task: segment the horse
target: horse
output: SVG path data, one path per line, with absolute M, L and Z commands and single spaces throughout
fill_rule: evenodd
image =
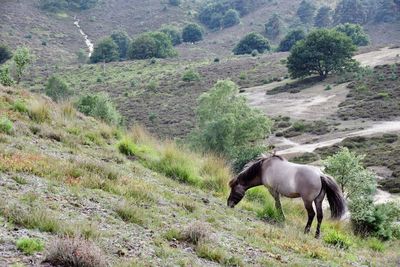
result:
M 263 155 L 255 160 L 248 163 L 238 175 L 229 182 L 231 190 L 227 203 L 229 207 L 234 208 L 243 198 L 247 190 L 254 187 L 262 185 L 266 186 L 275 201 L 275 206 L 279 214 L 284 222 L 285 218 L 280 200 L 280 196 L 291 198 L 297 198 L 301 197 L 308 214 L 308 220 L 303 233 L 309 233 L 315 214 L 312 203 L 315 203 L 318 221 L 315 238 L 320 238 L 320 228 L 323 218 L 323 214 L 322 203 L 326 195 L 329 203 L 332 219 L 340 219 L 346 211 L 346 204 L 342 193 L 338 185 L 333 178 L 325 174 L 319 169 L 313 166 L 291 163 L 281 156 L 275 154 L 270 157 Z

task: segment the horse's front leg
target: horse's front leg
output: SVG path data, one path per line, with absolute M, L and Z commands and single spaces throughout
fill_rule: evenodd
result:
M 308 215 L 308 219 L 307 223 L 305 227 L 304 233 L 306 233 L 306 234 L 310 232 L 310 230 L 313 220 L 315 216 L 315 212 L 312 205 L 312 202 L 308 201 L 307 201 L 303 199 L 305 207 L 307 211 Z
M 285 216 L 282 207 L 280 199 L 280 193 L 274 190 L 270 189 L 269 190 L 275 201 L 275 207 L 279 214 L 283 222 L 284 220 L 285 222 Z

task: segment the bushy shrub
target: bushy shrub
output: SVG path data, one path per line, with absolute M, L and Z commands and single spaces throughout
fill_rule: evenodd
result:
M 111 37 L 108 37 L 101 39 L 95 46 L 92 54 L 89 60 L 93 63 L 103 62 L 108 63 L 108 62 L 117 61 L 119 58 L 119 48 L 118 46 Z
M 222 23 L 224 28 L 232 27 L 233 26 L 240 23 L 240 16 L 239 12 L 234 9 L 229 9 L 225 14 L 222 19 Z
M 12 58 L 12 53 L 8 46 L 4 45 L 5 44 L 0 44 L 0 64 L 2 64 L 8 60 Z
M 125 31 L 114 31 L 110 36 L 117 46 L 118 46 L 119 56 L 120 59 L 126 59 L 129 47 L 131 41 L 129 36 L 128 35 Z
M 43 251 L 44 247 L 44 243 L 40 240 L 32 238 L 24 237 L 17 240 L 16 245 L 19 250 L 28 255 L 32 255 L 36 252 L 38 252 Z
M 13 61 L 15 68 L 15 79 L 18 85 L 22 78 L 22 76 L 27 67 L 33 62 L 34 58 L 29 49 L 30 48 L 24 47 L 19 47 L 14 53 L 13 57 Z
M 89 94 L 81 96 L 77 102 L 76 107 L 78 110 L 86 115 L 94 117 L 102 120 L 108 123 L 113 124 L 119 124 L 121 121 L 121 117 L 114 105 L 110 99 L 107 94 L 101 93 L 95 94 Z
M 209 91 L 201 95 L 196 113 L 197 127 L 192 133 L 190 139 L 192 146 L 201 150 L 214 152 L 228 157 L 234 162 L 243 162 L 242 157 L 246 157 L 244 152 L 251 147 L 258 147 L 258 141 L 263 140 L 270 132 L 272 124 L 270 120 L 259 111 L 249 107 L 244 97 L 238 95 L 238 88 L 236 84 L 230 81 L 220 81 Z
M 172 42 L 173 46 L 174 46 L 178 45 L 182 43 L 182 35 L 180 31 L 176 27 L 167 25 L 161 28 L 160 31 L 164 33 L 168 36 L 169 36 Z
M 306 35 L 304 31 L 300 29 L 296 30 L 294 30 L 289 32 L 281 41 L 278 47 L 278 51 L 284 52 L 286 51 L 290 51 L 293 46 L 299 41 L 305 39 Z
M 247 54 L 251 54 L 253 50 L 257 50 L 259 53 L 263 53 L 265 50 L 269 51 L 271 47 L 269 41 L 261 35 L 255 32 L 252 32 L 247 35 L 241 39 L 239 43 L 237 44 L 233 50 L 234 54 L 236 55 Z
M 346 24 L 341 24 L 335 27 L 334 29 L 339 32 L 341 32 L 345 34 L 352 39 L 354 45 L 361 46 L 365 46 L 369 44 L 370 43 L 369 38 L 369 36 L 365 33 L 361 25 L 356 24 L 344 23 Z
M 183 42 L 189 42 L 194 43 L 202 40 L 203 38 L 203 31 L 201 27 L 197 24 L 189 24 L 183 28 L 182 35 Z
M 12 86 L 14 84 L 14 80 L 11 77 L 9 72 L 9 68 L 10 67 L 6 66 L 2 68 L 0 68 L 0 84 L 4 86 Z
M 352 244 L 351 240 L 346 235 L 339 232 L 335 230 L 332 230 L 325 234 L 325 235 L 323 239 L 325 243 L 344 249 L 348 249 Z
M 21 113 L 27 113 L 28 111 L 28 109 L 25 103 L 21 100 L 17 100 L 13 102 L 12 108 L 13 110 Z
M 8 134 L 11 134 L 13 130 L 13 123 L 6 117 L 4 116 L 0 118 L 0 132 Z
M 128 57 L 131 59 L 138 59 L 161 58 L 165 58 L 175 56 L 177 53 L 173 47 L 172 42 L 169 36 L 162 32 L 147 32 L 142 34 L 131 42 L 128 53 Z
M 191 69 L 186 71 L 185 72 L 182 77 L 182 80 L 186 82 L 199 81 L 200 79 L 200 74 L 196 71 Z
M 68 99 L 73 93 L 73 92 L 66 83 L 65 81 L 58 76 L 52 75 L 48 80 L 45 89 L 45 94 L 51 98 L 55 101 L 60 101 Z

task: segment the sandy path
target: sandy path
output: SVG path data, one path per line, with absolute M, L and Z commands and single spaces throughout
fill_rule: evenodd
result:
M 373 51 L 366 53 L 354 56 L 354 60 L 355 59 L 360 62 L 362 66 L 369 66 L 373 67 L 379 65 L 387 64 L 400 63 L 400 48 L 396 48 L 392 49 L 386 47 L 379 50 Z

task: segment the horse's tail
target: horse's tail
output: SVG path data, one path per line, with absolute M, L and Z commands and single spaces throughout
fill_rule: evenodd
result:
M 328 201 L 330 206 L 331 214 L 331 218 L 334 219 L 340 219 L 344 214 L 346 210 L 346 205 L 345 200 L 341 191 L 338 185 L 334 180 L 334 179 L 326 175 L 322 175 L 321 177 L 322 185 L 326 192 Z

